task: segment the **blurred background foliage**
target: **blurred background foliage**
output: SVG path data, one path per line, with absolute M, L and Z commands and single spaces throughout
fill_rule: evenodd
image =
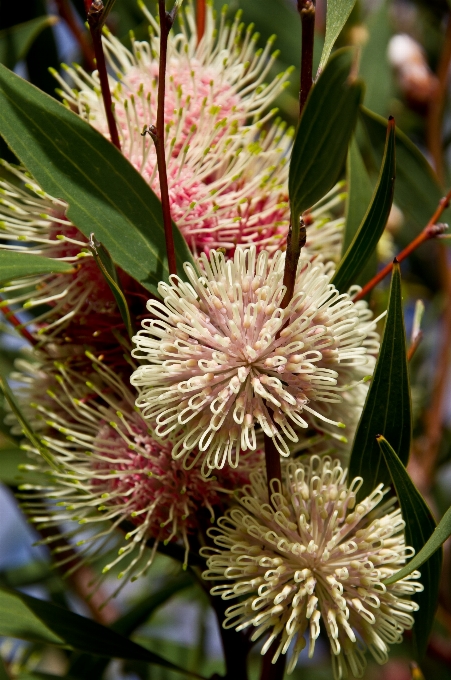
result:
M 395 201 L 380 258 L 388 260 L 422 230 L 451 181 L 451 121 L 449 73 L 451 58 L 451 27 L 450 4 L 445 0 L 358 0 L 335 47 L 354 44 L 359 50 L 359 75 L 365 83 L 365 106 L 384 117 L 392 114 L 407 138 L 398 139 L 398 167 Z M 80 597 L 90 573 L 67 579 L 51 568 L 51 557 L 44 547 L 31 547 L 37 537 L 26 523 L 12 494 L 22 480 L 16 466 L 25 458 L 3 422 L 3 411 L 0 407 L 0 481 L 0 584 L 46 599 L 108 624 L 119 618 L 135 641 L 177 663 L 206 677 L 224 672 L 220 639 L 214 613 L 194 576 L 168 557 L 159 556 L 149 576 L 125 587 L 120 596 L 99 611 L 94 600 L 86 602 Z M 411 363 L 415 437 L 409 472 L 439 518 L 451 503 L 451 389 L 449 365 L 451 358 L 451 272 L 447 241 L 423 244 L 403 265 L 403 278 L 406 327 L 410 333 L 416 299 L 424 300 L 423 339 Z M 47 69 L 60 69 L 60 61 L 81 63 L 87 69 L 92 62 L 92 50 L 84 24 L 84 0 L 0 0 L 0 61 L 52 96 L 56 82 Z M 48 646 L 5 639 L 0 642 L 0 678 L 118 678 L 167 680 L 181 676 L 171 671 L 139 662 L 105 662 Z M 294 0 L 230 0 L 228 14 L 241 10 L 245 24 L 254 23 L 262 46 L 271 35 L 277 34 L 276 48 L 280 51 L 273 69 L 275 74 L 294 64 L 291 85 L 278 100 L 280 115 L 295 125 L 298 108 L 300 24 Z M 451 678 L 451 584 L 450 551 L 445 547 L 445 558 L 436 622 L 422 670 L 426 678 Z M 138 39 L 146 39 L 147 26 L 135 0 L 117 0 L 108 19 L 109 29 L 127 46 L 131 30 Z M 384 667 L 369 666 L 365 677 L 369 680 L 404 680 L 421 677 L 421 671 L 410 666 L 409 639 L 392 652 L 391 661 Z M 360 122 L 356 137 L 371 183 L 376 181 L 385 131 Z M 10 373 L 17 358 L 26 355 L 26 350 L 5 317 L 0 324 L 0 372 Z M 293 677 L 308 680 L 325 680 L 331 677 L 328 646 L 321 643 L 312 662 L 303 654 Z M 317 0 L 315 58 L 317 66 L 324 42 L 326 1 Z M 379 311 L 387 304 L 388 283 L 375 289 L 370 302 Z M 258 678 L 261 661 L 257 648 L 250 658 L 250 678 Z M 5 144 L 0 142 L 0 157 L 15 160 Z M 155 1 L 146 0 L 146 6 L 155 11 Z M 213 0 L 218 11 L 222 11 L 222 0 Z

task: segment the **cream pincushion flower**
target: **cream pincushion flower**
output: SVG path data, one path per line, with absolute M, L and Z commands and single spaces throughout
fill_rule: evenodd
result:
M 281 639 L 273 660 L 292 649 L 287 672 L 294 670 L 299 654 L 306 645 L 305 634 L 309 632 L 309 657 L 313 656 L 316 641 L 322 628 L 327 632 L 331 647 L 335 680 L 348 677 L 348 670 L 354 677 L 362 677 L 366 664 L 364 652 L 366 647 L 379 664 L 388 661 L 388 645 L 401 642 L 403 632 L 414 624 L 412 613 L 419 608 L 409 597 L 423 589 L 417 572 L 387 587 L 381 582 L 397 571 L 413 553 L 413 549 L 405 546 L 404 523 L 399 509 L 394 509 L 395 498 L 380 504 L 386 492 L 381 484 L 365 499 L 356 504 L 356 494 L 362 482 L 360 477 L 347 484 L 347 471 L 328 457 L 312 456 L 307 466 L 297 462 L 283 463 L 283 486 L 273 479 L 272 508 L 269 503 L 264 470 L 253 471 L 250 484 L 236 494 L 241 507 L 231 508 L 208 533 L 218 548 L 203 548 L 201 552 L 208 558 L 204 579 L 226 581 L 223 585 L 215 586 L 211 592 L 225 600 L 241 600 L 227 608 L 223 627 L 241 630 L 253 625 L 252 641 L 269 632 L 262 650 L 263 655 L 280 634 Z
M 272 438 L 281 455 L 289 455 L 288 442 L 298 442 L 299 428 L 306 428 L 311 417 L 323 425 L 345 426 L 322 414 L 329 403 L 340 402 L 342 393 L 359 381 L 368 362 L 367 343 L 374 345 L 373 321 L 361 321 L 361 306 L 356 307 L 348 295 L 340 293 L 329 283 L 333 269 L 319 261 L 300 260 L 293 298 L 286 310 L 280 308 L 285 289 L 283 285 L 284 256 L 280 252 L 271 260 L 265 250 L 257 256 L 255 246 L 248 249 L 237 248 L 233 260 L 226 260 L 222 253 L 212 251 L 209 259 L 203 254 L 201 259 L 205 273 L 199 276 L 189 264 L 184 265 L 189 284 L 173 276 L 170 284 L 162 283 L 158 286 L 165 303 L 149 300 L 147 307 L 154 318 L 142 321 L 143 328 L 134 338 L 137 348 L 131 353 L 142 361 L 130 380 L 141 392 L 136 402 L 158 437 L 171 438 L 174 443 L 173 456 L 186 458 L 186 466 L 191 452 L 197 446 L 197 456 L 204 455 L 204 472 L 226 465 L 238 466 L 240 451 L 255 450 L 257 443 L 257 428 Z

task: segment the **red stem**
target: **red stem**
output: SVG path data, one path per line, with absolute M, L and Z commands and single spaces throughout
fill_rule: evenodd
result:
M 206 15 L 206 0 L 197 0 L 196 24 L 197 26 L 197 45 L 201 42 L 205 31 Z
M 56 0 L 56 3 L 60 17 L 65 21 L 79 45 L 85 61 L 88 66 L 91 70 L 95 69 L 94 53 L 92 48 L 88 41 L 86 32 L 82 30 L 73 12 L 70 5 L 67 0 Z
M 102 19 L 103 11 L 103 4 L 98 2 L 92 4 L 88 12 L 88 22 L 92 39 L 97 68 L 99 75 L 102 95 L 111 141 L 120 151 L 121 147 L 115 118 L 114 117 L 112 101 L 102 40 L 102 29 L 103 23 Z
M 282 481 L 280 455 L 276 447 L 272 438 L 265 434 L 264 437 L 265 461 L 267 476 L 268 500 L 272 506 L 271 497 L 271 490 L 270 483 L 272 479 L 278 479 L 282 485 Z
M 7 306 L 2 304 L 0 310 L 4 316 L 6 320 L 14 326 L 22 336 L 25 339 L 33 346 L 37 344 L 36 340 L 31 334 L 24 326 L 11 309 Z
M 298 0 L 298 10 L 301 19 L 302 33 L 301 73 L 300 74 L 300 112 L 301 114 L 304 106 L 313 83 L 313 59 L 314 39 L 315 17 L 316 9 L 315 4 L 315 0 Z
M 176 258 L 171 216 L 166 163 L 164 137 L 164 113 L 165 97 L 167 50 L 168 36 L 173 24 L 173 15 L 165 11 L 165 0 L 159 0 L 160 32 L 160 48 L 158 94 L 157 115 L 156 129 L 153 135 L 156 150 L 160 187 L 163 216 L 169 272 L 171 274 L 177 274 Z
M 446 229 L 445 225 L 437 224 L 437 221 L 441 216 L 444 211 L 449 205 L 451 198 L 451 190 L 441 199 L 435 212 L 424 229 L 396 258 L 399 263 L 407 258 L 416 248 L 426 241 L 441 235 Z M 362 299 L 382 280 L 392 271 L 393 263 L 389 263 L 369 281 L 353 299 L 355 301 Z

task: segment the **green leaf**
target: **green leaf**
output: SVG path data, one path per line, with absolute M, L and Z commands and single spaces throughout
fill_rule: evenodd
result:
M 443 194 L 438 180 L 434 172 L 424 156 L 405 134 L 396 127 L 396 184 L 394 196 L 395 202 L 412 222 L 420 228 L 424 227 L 434 213 Z M 387 121 L 373 112 L 361 107 L 361 116 L 378 163 L 382 159 Z
M 114 263 L 105 247 L 100 242 L 96 240 L 94 234 L 90 235 L 90 248 L 96 262 L 111 290 L 115 299 L 123 321 L 130 337 L 133 337 L 134 331 L 132 322 L 126 298 L 121 286 Z
M 155 593 L 153 593 L 140 602 L 128 612 L 111 625 L 111 629 L 122 635 L 129 637 L 136 629 L 147 621 L 156 609 L 165 603 L 174 595 L 181 590 L 193 584 L 193 578 L 188 574 L 183 572 L 177 577 L 166 584 Z M 102 676 L 108 662 L 106 660 L 93 657 L 90 655 L 83 654 L 75 657 L 71 663 L 68 674 L 86 680 L 96 680 Z
M 24 433 L 33 445 L 40 453 L 49 466 L 58 469 L 58 466 L 53 456 L 43 442 L 38 439 L 16 400 L 10 388 L 6 379 L 0 374 L 0 388 L 12 411 L 20 422 Z
M 10 676 L 7 674 L 4 663 L 3 659 L 0 656 L 0 680 L 10 680 Z
M 349 466 L 349 478 L 361 476 L 364 481 L 359 493 L 360 499 L 369 495 L 377 484 L 390 482 L 390 474 L 382 456 L 375 437 L 381 433 L 392 441 L 397 448 L 401 460 L 405 465 L 408 459 L 411 439 L 411 405 L 408 368 L 407 363 L 405 333 L 403 319 L 401 288 L 401 280 L 399 264 L 395 263 L 393 269 L 385 329 L 379 355 L 370 387 L 354 439 Z
M 385 437 L 379 435 L 377 439 L 391 476 L 399 502 L 405 524 L 406 544 L 412 546 L 418 554 L 426 544 L 428 540 L 435 532 L 436 524 L 430 511 L 424 500 L 411 480 L 402 462 Z M 424 591 L 416 594 L 413 598 L 418 604 L 420 608 L 415 617 L 415 624 L 413 630 L 413 644 L 416 656 L 420 661 L 426 652 L 429 635 L 433 624 L 438 595 L 442 559 L 441 550 L 433 553 L 422 566 L 421 573 L 421 581 L 424 586 Z
M 331 281 L 341 292 L 346 291 L 352 283 L 355 283 L 357 275 L 361 272 L 375 250 L 378 242 L 383 232 L 389 216 L 393 200 L 395 177 L 395 128 L 394 119 L 391 117 L 387 130 L 385 149 L 379 176 L 370 204 L 359 228 L 340 263 Z
M 39 34 L 46 28 L 55 25 L 59 20 L 58 16 L 44 15 L 16 25 L 0 31 L 0 62 L 9 68 L 13 68 L 17 62 L 25 58 L 32 44 Z
M 318 71 L 321 72 L 326 65 L 333 47 L 353 8 L 356 0 L 327 0 L 326 28 L 325 40 Z
M 146 662 L 162 666 L 172 670 L 199 678 L 197 674 L 182 669 L 156 654 L 131 641 L 112 630 L 96 622 L 52 604 L 16 591 L 0 588 L 0 635 L 59 646 L 101 656 Z
M 339 179 L 346 156 L 349 142 L 356 123 L 359 105 L 362 95 L 362 85 L 349 77 L 354 53 L 350 48 L 337 51 L 332 57 L 317 82 L 312 88 L 300 119 L 294 142 L 289 173 L 289 192 L 293 227 L 299 223 L 299 217 L 326 194 Z
M 384 585 L 388 585 L 394 583 L 410 574 L 415 570 L 419 569 L 434 553 L 441 548 L 443 544 L 451 535 L 451 506 L 442 518 L 432 534 L 423 547 L 402 569 L 383 581 Z
M 0 250 L 0 284 L 4 284 L 18 278 L 35 275 L 55 273 L 66 273 L 74 271 L 74 266 L 68 263 L 50 258 L 39 256 L 24 252 L 16 252 L 9 250 Z
M 46 192 L 68 203 L 67 216 L 88 239 L 92 231 L 113 257 L 114 262 L 149 290 L 156 294 L 159 281 L 168 278 L 168 272 L 161 203 L 142 177 L 110 142 L 86 122 L 50 97 L 0 65 L 0 131 L 11 148 Z M 178 268 L 181 275 L 183 261 L 194 262 L 186 243 L 178 229 L 173 225 Z
M 395 92 L 393 75 L 393 70 L 388 61 L 388 44 L 392 34 L 389 3 L 384 0 L 378 9 L 370 15 L 367 26 L 369 38 L 363 47 L 359 65 L 359 75 L 365 83 L 364 105 L 379 114 L 386 118 L 390 112 L 390 101 Z M 382 71 L 384 75 L 381 77 Z
M 345 225 L 342 248 L 342 255 L 344 255 L 355 236 L 371 201 L 373 193 L 373 187 L 364 163 L 355 137 L 353 137 L 350 143 L 347 161 L 347 197 L 345 215 Z

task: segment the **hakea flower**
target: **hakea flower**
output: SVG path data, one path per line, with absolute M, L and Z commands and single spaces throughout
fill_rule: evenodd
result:
M 256 255 L 256 248 L 244 249 L 237 247 L 233 260 L 226 260 L 222 253 L 211 250 L 210 259 L 202 255 L 203 275 L 198 275 L 190 264 L 184 264 L 189 284 L 172 275 L 170 284 L 160 283 L 159 290 L 165 302 L 150 300 L 147 306 L 153 317 L 142 322 L 143 328 L 133 339 L 138 347 L 131 353 L 142 361 L 130 380 L 141 392 L 136 402 L 158 437 L 172 439 L 174 458 L 184 457 L 187 468 L 203 455 L 205 475 L 213 468 L 222 469 L 226 462 L 237 467 L 240 452 L 257 449 L 257 427 L 272 439 L 281 455 L 289 455 L 288 442 L 297 442 L 299 428 L 307 428 L 310 421 L 319 422 L 322 430 L 346 426 L 323 414 L 342 399 L 342 394 L 364 378 L 366 369 L 372 369 L 374 359 L 367 354 L 378 345 L 371 314 L 364 305 L 355 305 L 347 294 L 340 294 L 329 282 L 334 270 L 320 261 L 300 260 L 293 297 L 286 310 L 280 307 L 285 291 L 283 284 L 284 257 L 279 251 L 271 261 L 266 250 Z
M 27 491 L 24 505 L 33 522 L 40 526 L 65 526 L 68 537 L 75 541 L 83 559 L 104 555 L 104 548 L 110 549 L 113 530 L 120 526 L 128 532 L 120 542 L 118 556 L 103 569 L 104 574 L 119 562 L 124 567 L 118 576 L 136 579 L 148 569 L 160 542 L 178 541 L 185 547 L 185 567 L 188 561 L 189 537 L 202 523 L 214 520 L 214 509 L 224 504 L 224 494 L 246 482 L 250 467 L 261 459 L 257 452 L 240 471 L 228 471 L 219 478 L 204 479 L 198 466 L 187 472 L 180 463 L 171 457 L 171 443 L 156 441 L 149 433 L 147 424 L 134 407 L 134 397 L 112 370 L 89 354 L 92 365 L 91 378 L 85 381 L 68 363 L 57 363 L 52 376 L 46 371 L 36 380 L 38 373 L 33 368 L 27 391 L 28 401 L 41 390 L 44 380 L 47 388 L 31 406 L 36 411 L 30 419 L 42 442 L 53 456 L 56 468 L 49 471 L 39 453 L 28 443 L 27 447 L 35 461 L 24 468 L 28 470 L 44 472 L 51 476 L 47 485 L 24 484 L 20 488 Z M 154 539 L 151 553 L 145 551 L 148 539 Z M 59 565 L 66 562 L 63 551 Z M 58 540 L 57 536 L 47 542 Z
M 257 34 L 253 34 L 251 25 L 245 32 L 238 12 L 232 25 L 225 21 L 226 7 L 222 13 L 219 24 L 215 21 L 211 4 L 207 6 L 205 31 L 199 43 L 192 2 L 179 12 L 180 31 L 172 30 L 168 42 L 167 75 L 165 106 L 165 142 L 171 214 L 195 254 L 218 246 L 232 251 L 237 244 L 252 244 L 273 251 L 285 246 L 289 220 L 287 178 L 293 133 L 279 118 L 272 123 L 276 109 L 270 110 L 271 105 L 286 86 L 290 69 L 265 84 L 265 79 L 275 62 L 278 53 L 269 55 L 276 36 L 270 38 L 263 50 L 256 50 Z M 159 196 L 160 190 L 155 150 L 151 137 L 145 131 L 156 121 L 159 57 L 159 25 L 142 3 L 142 9 L 149 22 L 149 42 L 133 40 L 131 51 L 108 32 L 103 39 L 105 53 L 111 67 L 110 85 L 122 151 Z M 54 73 L 61 86 L 60 94 L 65 102 L 105 136 L 109 136 L 97 71 L 90 75 L 78 66 L 65 67 L 67 80 Z M 306 245 L 334 257 L 339 255 L 343 223 L 343 218 L 329 219 L 329 208 L 344 202 L 340 184 L 328 198 L 311 211 Z
M 305 634 L 309 637 L 309 657 L 313 656 L 316 641 L 322 626 L 330 640 L 335 680 L 349 676 L 362 677 L 366 665 L 365 652 L 366 647 L 378 663 L 387 662 L 389 645 L 401 642 L 403 631 L 413 628 L 413 614 L 419 607 L 409 597 L 422 590 L 419 571 L 387 587 L 382 581 L 399 570 L 415 551 L 405 545 L 404 522 L 393 498 L 381 504 L 386 493 L 381 484 L 366 498 L 356 504 L 356 495 L 362 483 L 361 477 L 347 483 L 347 470 L 331 458 L 312 456 L 307 466 L 297 462 L 283 463 L 283 483 L 272 480 L 271 508 L 269 503 L 265 472 L 261 469 L 250 473 L 251 482 L 236 495 L 240 506 L 228 510 L 208 532 L 218 548 L 202 548 L 201 553 L 208 558 L 204 579 L 226 581 L 210 590 L 213 595 L 220 595 L 225 600 L 241 600 L 226 610 L 223 627 L 240 630 L 254 626 L 253 641 L 269 631 L 269 636 L 261 650 L 264 655 L 276 639 L 281 639 L 272 661 L 291 650 L 287 671 L 292 672 L 306 643 Z

